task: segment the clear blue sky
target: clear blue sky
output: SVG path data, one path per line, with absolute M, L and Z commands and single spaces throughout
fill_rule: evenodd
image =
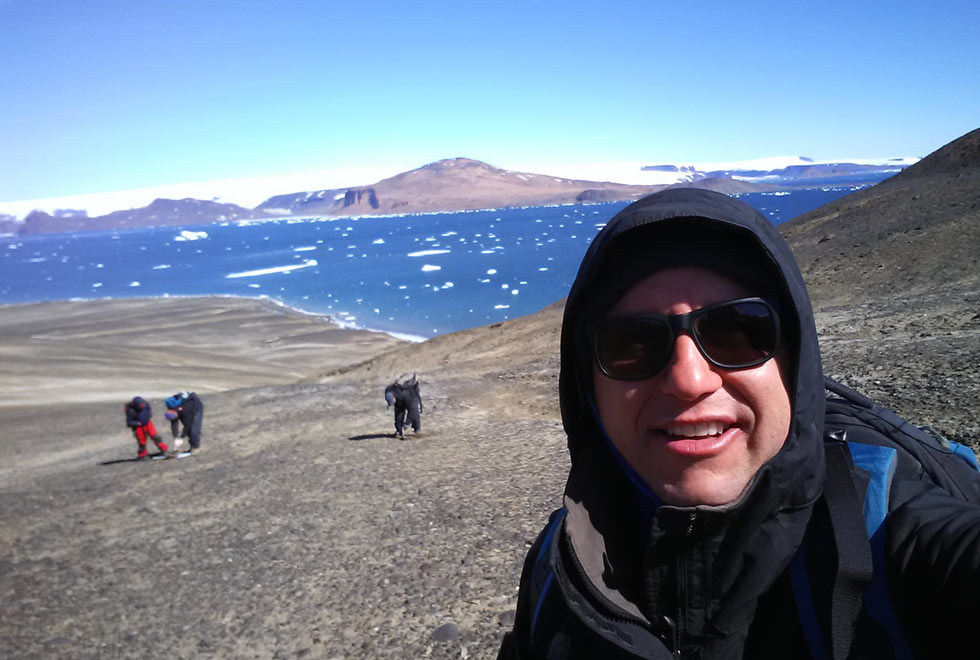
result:
M 807 2 L 485 1 L 141 0 L 0 0 L 0 201 L 111 191 L 183 182 L 395 163 L 413 167 L 446 157 L 467 156 L 505 167 L 512 163 L 609 161 L 692 162 L 800 154 L 818 159 L 924 155 L 980 125 L 980 1 Z

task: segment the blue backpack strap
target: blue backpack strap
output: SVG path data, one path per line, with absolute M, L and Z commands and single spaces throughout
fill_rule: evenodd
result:
M 805 545 L 799 549 L 790 566 L 791 583 L 801 627 L 812 657 L 818 660 L 847 657 L 853 634 L 852 623 L 857 620 L 861 607 L 886 633 L 891 644 L 893 656 L 900 660 L 911 660 L 915 658 L 892 605 L 888 590 L 884 561 L 885 527 L 891 484 L 897 462 L 897 449 L 892 447 L 844 441 L 846 434 L 831 434 L 827 447 L 828 473 L 825 495 L 833 523 L 834 540 L 840 562 L 846 561 L 843 555 L 857 551 L 861 558 L 839 567 L 834 581 L 830 644 L 825 640 L 814 605 L 810 576 L 807 569 Z M 867 473 L 869 478 L 862 505 L 856 508 L 853 503 L 860 502 L 850 470 L 852 465 Z M 860 584 L 856 578 L 863 580 L 862 593 L 856 595 L 853 590 Z M 870 560 L 872 569 L 868 574 L 866 562 Z M 856 509 L 859 519 L 852 516 Z
M 887 632 L 895 658 L 901 660 L 911 660 L 915 658 L 892 605 L 886 578 L 886 568 L 884 564 L 884 551 L 886 532 L 885 525 L 892 479 L 897 465 L 897 449 L 886 446 L 849 442 L 848 446 L 855 465 L 869 474 L 869 480 L 864 503 L 864 513 L 867 536 L 874 564 L 874 571 L 871 582 L 865 594 L 865 607 L 868 614 Z
M 812 657 L 816 660 L 828 660 L 827 650 L 819 624 L 811 590 L 809 576 L 807 572 L 806 563 L 805 547 L 801 546 L 794 557 L 790 566 L 792 589 L 801 626 Z

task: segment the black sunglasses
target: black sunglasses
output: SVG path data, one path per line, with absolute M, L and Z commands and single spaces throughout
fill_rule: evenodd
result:
M 590 324 L 586 330 L 596 363 L 605 375 L 616 380 L 642 380 L 654 376 L 666 366 L 673 351 L 676 335 L 682 330 L 689 333 L 700 352 L 708 362 L 723 369 L 739 369 L 760 365 L 775 355 L 780 339 L 780 327 L 778 313 L 770 302 L 758 297 L 750 297 L 717 303 L 683 314 L 670 316 L 653 314 L 605 318 Z

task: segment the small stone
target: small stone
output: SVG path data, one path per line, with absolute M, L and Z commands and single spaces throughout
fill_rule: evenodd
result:
M 459 636 L 459 631 L 457 626 L 452 623 L 446 623 L 436 629 L 433 634 L 434 640 L 441 642 L 447 642 L 456 641 Z

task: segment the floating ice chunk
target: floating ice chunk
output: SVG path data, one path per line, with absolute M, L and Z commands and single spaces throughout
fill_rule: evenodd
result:
M 208 233 L 205 231 L 195 231 L 183 230 L 179 235 L 174 238 L 175 241 L 190 241 L 208 238 Z
M 249 286 L 247 287 L 254 288 L 260 288 L 260 285 L 256 283 L 251 283 L 247 285 Z
M 92 283 L 92 288 L 99 288 L 103 286 L 103 284 L 102 282 Z
M 494 309 L 509 309 L 510 306 L 508 305 L 503 304 L 499 304 L 494 306 Z
M 447 237 L 457 235 L 457 231 L 447 231 L 449 232 L 442 233 L 441 236 L 443 237 Z
M 431 249 L 429 250 L 423 250 L 409 253 L 405 256 L 412 257 L 416 257 L 436 255 L 441 254 L 450 253 L 450 250 L 446 249 Z
M 503 289 L 507 289 L 509 288 L 509 284 L 503 283 L 505 284 L 501 284 L 501 288 Z
M 512 295 L 518 295 L 519 293 L 519 289 L 514 289 L 510 291 Z
M 441 270 L 441 266 L 428 264 L 426 264 L 421 267 L 422 272 L 431 272 Z
M 384 239 L 382 238 L 378 238 L 373 241 L 373 244 L 380 245 L 385 243 Z
M 139 287 L 141 282 L 133 280 L 135 281 L 130 282 L 129 286 L 132 287 Z
M 316 246 L 304 246 L 302 247 L 298 247 L 294 248 L 295 253 L 296 252 L 300 252 L 313 251 L 317 249 Z
M 482 249 L 481 254 L 492 254 L 496 251 L 492 249 L 487 249 L 489 250 L 483 250 Z
M 491 275 L 497 274 L 498 271 L 495 269 L 488 269 L 486 272 L 486 274 Z
M 407 285 L 400 285 L 399 284 L 398 289 L 403 290 L 407 288 Z
M 442 286 L 442 288 L 450 288 L 454 287 L 454 283 L 450 281 L 446 281 Z
M 297 264 L 267 268 L 228 274 L 224 277 L 229 278 L 236 278 L 258 276 L 276 273 L 286 273 L 295 270 L 319 265 L 316 259 L 308 259 L 301 264 Z

